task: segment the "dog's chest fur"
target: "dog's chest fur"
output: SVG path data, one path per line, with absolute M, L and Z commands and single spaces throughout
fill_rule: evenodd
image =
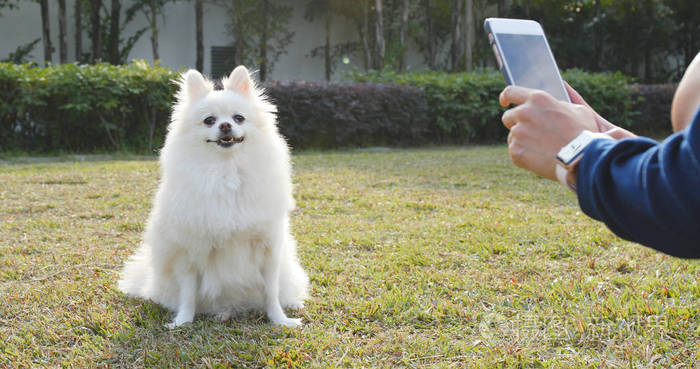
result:
M 165 172 L 162 184 L 156 197 L 156 210 L 173 216 L 158 217 L 169 221 L 164 229 L 171 229 L 174 237 L 181 238 L 197 237 L 201 240 L 202 234 L 206 235 L 212 245 L 223 242 L 243 232 L 254 232 L 268 227 L 269 223 L 284 219 L 293 206 L 290 180 L 276 168 L 274 163 L 257 161 L 254 166 L 236 159 L 212 163 L 189 163 L 185 166 L 180 165 L 178 170 Z

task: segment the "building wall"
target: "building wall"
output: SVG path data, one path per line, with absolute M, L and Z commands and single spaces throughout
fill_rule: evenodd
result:
M 295 33 L 292 43 L 287 47 L 287 54 L 281 55 L 269 75 L 270 79 L 283 80 L 324 80 L 324 62 L 322 57 L 312 58 L 308 56 L 312 49 L 325 43 L 325 38 L 322 21 L 309 22 L 303 18 L 306 0 L 279 0 L 293 7 L 293 15 L 288 28 Z M 167 4 L 164 13 L 166 18 L 159 21 L 159 51 L 162 65 L 178 70 L 193 68 L 195 63 L 195 31 L 194 6 L 192 2 L 177 2 Z M 0 18 L 0 59 L 4 59 L 18 47 L 41 37 L 41 17 L 39 3 L 21 1 L 19 10 L 5 10 Z M 232 45 L 233 39 L 227 32 L 227 18 L 224 10 L 214 5 L 205 3 L 204 10 L 204 73 L 210 73 L 210 46 Z M 343 17 L 335 17 L 331 33 L 331 44 L 357 40 L 356 31 L 353 25 Z M 75 61 L 74 26 L 73 0 L 67 0 L 67 28 L 68 62 Z M 150 31 L 146 31 L 131 51 L 129 58 L 153 60 L 150 41 Z M 50 14 L 51 38 L 54 49 L 53 62 L 58 63 L 58 6 L 56 1 L 50 1 Z M 336 73 L 348 70 L 363 69 L 362 55 L 349 55 L 349 61 L 347 65 L 339 63 Z M 423 68 L 422 59 L 415 46 L 409 47 L 408 62 L 409 69 L 416 70 Z M 144 15 L 138 15 L 127 27 L 122 36 L 127 37 L 148 24 Z M 89 19 L 83 16 L 83 51 L 90 51 L 90 41 L 87 35 Z M 43 64 L 43 47 L 40 41 L 32 53 L 31 60 Z M 130 0 L 122 0 L 122 11 L 129 7 Z

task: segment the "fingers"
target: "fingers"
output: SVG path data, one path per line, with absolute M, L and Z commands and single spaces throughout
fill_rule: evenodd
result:
M 505 127 L 509 130 L 517 123 L 517 108 L 506 110 L 502 116 L 502 122 Z
M 534 92 L 539 91 L 521 86 L 510 85 L 505 88 L 501 93 L 499 97 L 499 102 L 501 106 L 506 107 L 512 104 L 518 105 L 522 104 L 527 101 L 528 97 Z
M 575 90 L 565 81 L 564 82 L 565 88 L 569 96 L 572 103 L 582 105 L 589 106 L 587 103 L 579 93 Z
M 521 140 L 523 133 L 523 125 L 515 125 L 511 131 L 508 136 L 508 145 L 510 157 L 512 162 L 517 166 L 521 168 L 525 168 L 526 166 L 525 162 L 526 160 L 525 154 L 527 150 L 527 146 L 522 144 Z
M 525 104 L 506 110 L 502 116 L 502 122 L 505 127 L 510 130 L 517 124 L 525 122 L 532 123 L 533 117 L 533 106 L 526 104 Z
M 608 135 L 614 139 L 618 140 L 626 138 L 632 138 L 637 137 L 635 134 L 629 131 L 619 127 L 616 127 L 609 130 L 602 132 Z

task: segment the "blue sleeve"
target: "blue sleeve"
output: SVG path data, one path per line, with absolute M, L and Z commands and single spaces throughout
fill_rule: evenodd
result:
M 661 143 L 645 138 L 624 139 L 619 141 L 598 139 L 589 144 L 579 165 L 577 180 L 577 192 L 579 203 L 583 212 L 593 218 L 603 222 L 619 237 L 645 245 L 674 256 L 690 258 L 700 256 L 700 109 L 690 126 L 684 130 L 669 137 Z

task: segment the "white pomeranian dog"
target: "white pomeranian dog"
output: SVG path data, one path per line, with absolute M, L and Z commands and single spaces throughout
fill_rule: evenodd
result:
M 286 317 L 283 307 L 299 309 L 307 296 L 308 278 L 298 261 L 295 241 L 289 230 L 289 214 L 295 205 L 292 195 L 291 170 L 289 149 L 276 127 L 275 106 L 268 102 L 242 65 L 222 80 L 223 90 L 214 90 L 213 83 L 193 69 L 183 75 L 164 147 L 160 154 L 161 180 L 140 247 L 124 266 L 118 286 L 126 294 L 151 300 L 175 312 L 175 318 L 167 327 L 173 328 L 192 321 L 196 313 L 212 314 L 224 322 L 237 312 L 264 311 L 272 323 L 289 327 L 299 326 L 302 320 Z

